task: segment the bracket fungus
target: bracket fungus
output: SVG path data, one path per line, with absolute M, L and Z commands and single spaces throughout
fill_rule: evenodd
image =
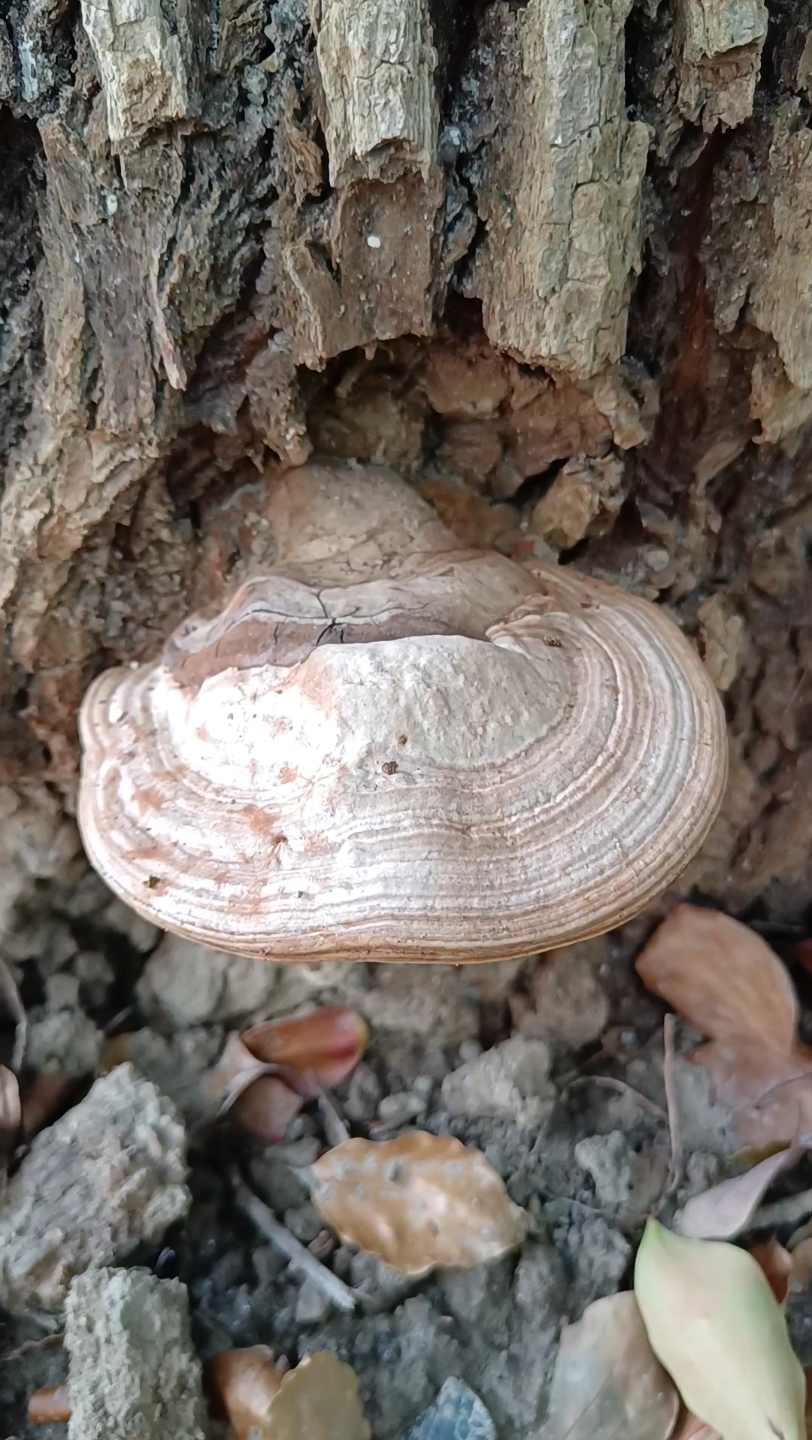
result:
M 278 960 L 488 961 L 560 946 L 608 930 L 639 911 L 676 878 L 703 841 L 721 802 L 728 770 L 721 702 L 695 651 L 660 608 L 565 567 L 520 564 L 497 553 L 465 549 L 415 491 L 385 466 L 330 463 L 293 468 L 271 482 L 265 512 L 278 549 L 274 570 L 247 580 L 216 618 L 192 617 L 175 632 L 154 664 L 105 672 L 92 685 L 81 708 L 83 763 L 78 816 L 89 858 L 110 886 L 135 910 L 168 930 L 221 949 Z

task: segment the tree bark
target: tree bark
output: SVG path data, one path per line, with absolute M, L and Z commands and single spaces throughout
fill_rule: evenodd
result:
M 769 32 L 763 0 L 721 0 L 712 15 L 699 0 L 491 0 L 310 0 L 14 0 L 0 9 L 0 214 L 0 594 L 5 642 L 0 657 L 1 926 L 39 878 L 70 873 L 78 848 L 70 817 L 78 767 L 76 712 L 86 683 L 105 664 L 146 660 L 190 609 L 220 602 L 243 575 L 273 559 L 273 539 L 262 524 L 261 490 L 276 471 L 316 453 L 387 460 L 412 479 L 465 538 L 571 563 L 665 604 L 696 642 L 728 704 L 733 766 L 725 811 L 685 884 L 734 911 L 801 923 L 812 884 L 812 478 L 812 132 L 812 5 L 778 0 Z

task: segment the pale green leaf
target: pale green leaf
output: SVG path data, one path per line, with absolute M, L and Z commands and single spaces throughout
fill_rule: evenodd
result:
M 803 1371 L 792 1350 L 782 1312 L 758 1263 L 746 1252 L 725 1242 L 689 1239 L 670 1232 L 653 1219 L 648 1221 L 635 1266 L 635 1292 L 653 1350 L 674 1380 L 688 1409 L 728 1440 L 804 1440 L 805 1381 Z

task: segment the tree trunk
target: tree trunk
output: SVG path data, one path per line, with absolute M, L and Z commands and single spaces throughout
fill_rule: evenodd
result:
M 812 349 L 812 7 L 780 0 L 769 33 L 763 0 L 721 0 L 711 17 L 699 0 L 572 0 L 436 0 L 285 0 L 5 0 L 0 7 L 0 113 L 5 160 L 0 181 L 0 453 L 5 472 L 0 509 L 0 592 L 6 638 L 0 661 L 1 928 L 40 878 L 73 874 L 78 700 L 103 665 L 147 659 L 189 610 L 220 601 L 246 571 L 274 557 L 260 510 L 266 477 L 315 453 L 385 459 L 414 481 L 463 535 L 520 555 L 553 555 L 665 604 L 695 640 L 729 707 L 733 768 L 725 810 L 686 884 L 734 911 L 800 923 L 812 884 L 812 634 L 810 624 Z

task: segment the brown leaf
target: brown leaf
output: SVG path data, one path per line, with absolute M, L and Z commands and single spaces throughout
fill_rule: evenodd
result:
M 751 1248 L 750 1253 L 757 1261 L 767 1278 L 778 1303 L 783 1305 L 789 1289 L 793 1262 L 793 1257 L 773 1235 L 769 1240 Z
M 755 933 L 718 911 L 681 904 L 665 919 L 638 957 L 636 967 L 643 982 L 713 1041 L 694 1052 L 692 1060 L 710 1070 L 718 1097 L 735 1108 L 734 1123 L 740 1144 L 763 1146 L 776 1142 L 790 1143 L 802 1131 L 812 1129 L 812 1052 L 796 1042 L 798 1006 L 791 980 L 780 960 Z
M 659 995 L 702 1033 L 714 1039 L 737 1039 L 744 1036 L 759 1040 L 763 1046 L 786 1053 L 794 1046 L 798 1012 L 796 996 L 787 971 L 773 951 L 752 930 L 718 911 L 680 904 L 663 921 L 636 960 L 636 969 L 646 987 Z
M 206 1380 L 212 1408 L 218 1416 L 228 1421 L 237 1440 L 247 1440 L 252 1427 L 261 1428 L 267 1424 L 272 1403 L 278 1393 L 289 1364 L 283 1359 L 276 1361 L 272 1350 L 263 1344 L 245 1348 L 227 1350 L 213 1357 L 206 1366 Z
M 22 1136 L 26 1143 L 61 1116 L 69 1106 L 71 1099 L 82 1083 L 77 1077 L 62 1074 L 40 1073 L 25 1088 L 21 1102 L 21 1116 Z
M 232 1123 L 244 1132 L 273 1143 L 283 1139 L 288 1125 L 301 1109 L 304 1101 L 278 1072 L 281 1067 L 258 1060 L 248 1049 L 236 1032 L 229 1035 L 220 1058 L 205 1079 L 206 1094 L 209 1105 L 218 1117 L 230 1112 Z
M 806 1152 L 806 1146 L 796 1145 L 774 1154 L 745 1172 L 689 1199 L 678 1215 L 677 1226 L 681 1234 L 694 1239 L 711 1239 L 726 1240 L 734 1238 L 744 1230 L 754 1214 L 765 1192 L 779 1174 L 795 1165 Z
M 297 1367 L 284 1376 L 271 1408 L 269 1421 L 262 1433 L 262 1440 L 369 1440 L 371 1432 L 362 1410 L 358 1393 L 358 1379 L 351 1367 L 340 1361 L 332 1352 L 318 1352 L 304 1357 Z
M 260 1061 L 282 1067 L 300 1077 L 296 1088 L 308 1098 L 316 1098 L 319 1089 L 307 1085 L 307 1077 L 311 1073 L 321 1087 L 332 1088 L 351 1074 L 364 1052 L 369 1038 L 367 1025 L 359 1016 L 345 1006 L 320 1007 L 310 1014 L 288 1020 L 266 1022 L 244 1032 L 241 1038 L 248 1051 Z
M 624 1292 L 592 1302 L 576 1324 L 566 1326 L 562 1332 L 551 1387 L 548 1415 L 539 1440 L 669 1440 L 681 1404 L 677 1391 L 652 1351 L 634 1293 Z
M 274 1076 L 261 1076 L 234 1100 L 230 1113 L 231 1122 L 242 1132 L 270 1143 L 283 1141 L 289 1124 L 300 1112 L 304 1103 L 302 1097 L 294 1092 L 283 1080 Z
M 5 1066 L 0 1065 L 0 1169 L 4 1166 L 8 1158 L 13 1152 L 20 1136 L 21 1120 L 21 1108 L 19 1086 L 16 1075 Z
M 412 1131 L 384 1144 L 353 1138 L 327 1152 L 311 1168 L 313 1201 L 321 1216 L 343 1239 L 374 1255 L 402 1274 L 421 1276 L 438 1266 L 471 1267 L 506 1253 L 520 1245 L 525 1235 L 524 1212 L 510 1200 L 503 1183 L 479 1151 L 467 1148 L 454 1138 Z
M 32 1394 L 28 1402 L 27 1413 L 29 1421 L 34 1424 L 49 1425 L 58 1422 L 68 1422 L 71 1418 L 71 1407 L 67 1384 L 41 1389 Z

